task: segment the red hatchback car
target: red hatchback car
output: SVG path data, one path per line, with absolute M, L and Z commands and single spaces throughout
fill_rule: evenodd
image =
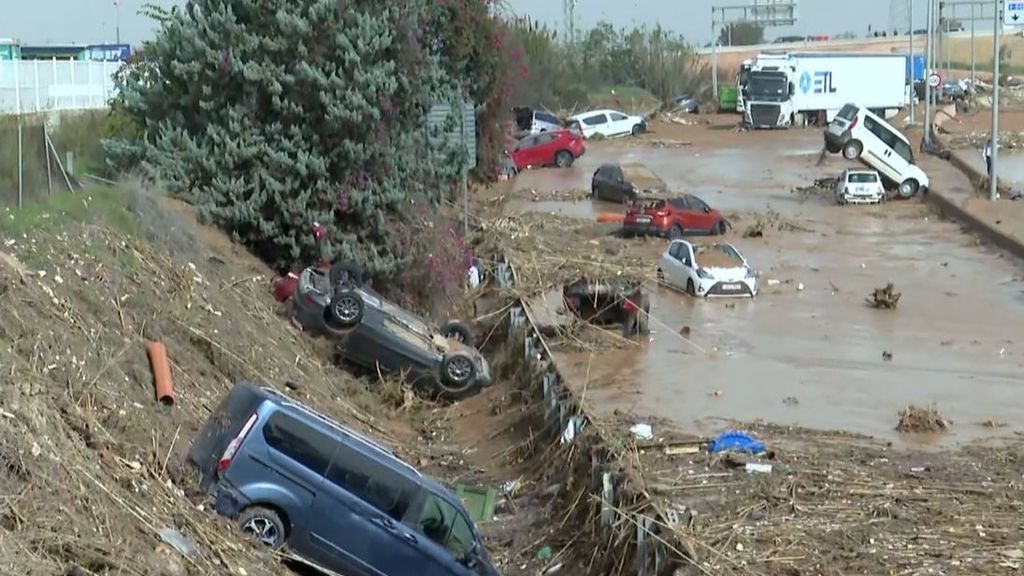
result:
M 705 234 L 716 235 L 725 234 L 729 225 L 722 214 L 709 206 L 703 200 L 693 195 L 688 194 L 664 199 L 655 199 L 635 205 L 629 208 L 623 220 L 622 231 L 624 236 L 653 235 L 676 239 L 686 235 Z
M 526 137 L 521 140 L 509 151 L 509 155 L 518 170 L 534 167 L 555 165 L 562 168 L 571 166 L 575 160 L 584 154 L 585 150 L 584 138 L 580 132 L 574 130 L 566 129 L 562 130 L 544 132 Z

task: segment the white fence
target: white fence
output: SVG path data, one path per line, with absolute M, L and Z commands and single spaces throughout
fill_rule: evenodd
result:
M 107 62 L 64 60 L 0 60 L 0 114 L 23 114 L 59 110 L 81 110 L 107 107 L 109 101 L 116 93 L 113 76 L 123 64 L 116 62 Z

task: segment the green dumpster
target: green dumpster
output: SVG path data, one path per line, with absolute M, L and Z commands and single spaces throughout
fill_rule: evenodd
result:
M 737 110 L 738 92 L 736 86 L 723 86 L 719 88 L 719 99 L 718 104 L 719 112 L 734 112 Z

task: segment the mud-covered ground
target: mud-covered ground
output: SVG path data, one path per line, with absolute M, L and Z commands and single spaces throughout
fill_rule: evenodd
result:
M 547 237 L 562 250 L 524 250 L 521 265 L 530 268 L 538 258 L 550 269 L 564 262 L 599 260 L 611 274 L 617 266 L 652 277 L 665 240 L 626 240 L 602 236 L 615 228 L 594 223 L 597 212 L 623 211 L 623 207 L 550 191 L 586 188 L 594 168 L 604 162 L 644 162 L 676 190 L 696 193 L 728 216 L 735 228 L 721 240 L 734 244 L 760 273 L 761 293 L 753 300 L 697 300 L 650 281 L 654 333 L 649 342 L 605 351 L 564 352 L 563 364 L 600 410 L 623 408 L 670 419 L 709 434 L 718 428 L 717 417 L 847 430 L 900 441 L 893 430 L 897 411 L 910 403 L 936 403 L 955 424 L 945 441 L 965 441 L 993 433 L 983 422 L 1010 422 L 1002 433 L 1016 429 L 1024 414 L 1015 399 L 1024 359 L 1019 348 L 1019 325 L 1024 319 L 1024 272 L 1018 263 L 992 251 L 951 223 L 943 222 L 918 200 L 874 206 L 837 206 L 827 191 L 805 188 L 817 178 L 837 175 L 848 163 L 834 156 L 819 164 L 820 132 L 808 131 L 738 133 L 723 129 L 671 126 L 639 139 L 593 144 L 572 169 L 539 169 L 521 174 L 508 196 L 508 210 L 546 213 L 527 216 L 535 244 Z M 896 311 L 876 310 L 865 304 L 865 297 L 890 281 L 903 296 Z M 744 233 L 756 221 L 769 222 L 762 237 L 747 238 Z M 693 142 L 680 148 L 650 146 L 667 138 Z
M 583 337 L 591 328 L 552 335 L 557 365 L 595 418 L 607 420 L 615 446 L 631 446 L 630 424 L 653 421 L 654 441 L 641 441 L 634 460 L 643 491 L 665 512 L 680 541 L 686 574 L 1008 573 L 1020 567 L 1020 426 L 1024 416 L 1018 397 L 1023 364 L 1018 327 L 1024 319 L 1024 273 L 1018 261 L 992 249 L 928 209 L 919 199 L 876 206 L 837 206 L 827 192 L 806 188 L 814 179 L 838 174 L 848 164 L 837 157 L 819 161 L 820 131 L 733 132 L 730 117 L 711 117 L 709 125 L 654 124 L 653 134 L 593 144 L 573 168 L 526 171 L 492 199 L 495 233 L 506 233 L 523 290 L 546 322 L 566 324 L 555 289 L 572 272 L 626 274 L 647 280 L 652 298 L 652 337 L 640 342 Z M 697 193 L 736 225 L 723 240 L 734 243 L 759 271 L 763 291 L 753 300 L 698 300 L 656 284 L 651 277 L 665 240 L 614 238 L 615 224 L 595 224 L 597 213 L 623 211 L 623 207 L 584 198 L 592 172 L 605 161 L 646 163 L 676 191 Z M 773 451 L 769 474 L 750 473 L 676 441 L 712 436 L 733 428 L 747 429 Z M 895 310 L 872 309 L 864 299 L 890 281 L 903 296 Z M 925 408 L 921 433 L 897 433 L 900 412 L 911 404 Z M 969 186 L 960 174 L 927 159 L 934 186 Z M 763 237 L 746 237 L 748 225 L 765 223 Z

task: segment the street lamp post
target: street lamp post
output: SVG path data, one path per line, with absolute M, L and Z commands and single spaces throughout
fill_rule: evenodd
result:
M 989 179 L 989 196 L 991 201 L 995 201 L 998 197 L 997 178 L 997 172 L 999 115 L 1000 38 L 1000 34 L 1002 26 L 1000 10 L 1000 0 L 994 0 L 995 11 L 994 16 L 993 78 L 992 99 L 992 108 L 991 139 L 992 143 L 991 156 L 991 172 Z
M 120 14 L 121 0 L 112 0 L 115 7 L 116 24 L 116 28 L 115 32 L 116 36 L 116 43 L 119 44 L 121 43 L 120 36 Z
M 909 58 L 910 76 L 909 80 L 910 92 L 909 97 L 910 109 L 909 120 L 910 124 L 915 124 L 915 102 L 916 94 L 915 83 L 914 42 L 913 13 L 913 0 L 908 0 L 909 5 L 908 16 L 909 52 Z

